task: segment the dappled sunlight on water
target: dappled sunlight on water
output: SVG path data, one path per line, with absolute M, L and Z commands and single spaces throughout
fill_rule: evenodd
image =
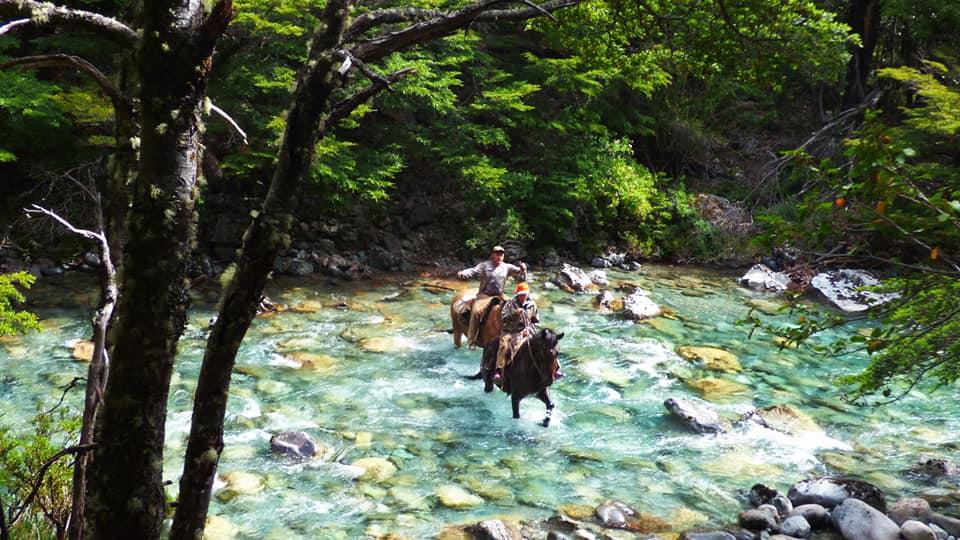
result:
M 649 266 L 636 273 L 611 273 L 612 288 L 624 282 L 641 286 L 673 314 L 640 325 L 594 310 L 592 295 L 546 290 L 541 279 L 532 284 L 544 325 L 565 332 L 560 357 L 567 375 L 550 389 L 558 406 L 549 429 L 539 427 L 545 407 L 533 397 L 522 402 L 520 420 L 513 420 L 507 395 L 482 393 L 482 383 L 462 378 L 477 371 L 479 351 L 453 348 L 447 307 L 457 283 L 423 279 L 334 284 L 318 280 L 282 280 L 272 284 L 271 299 L 296 309 L 257 319 L 239 353 L 226 420 L 226 444 L 212 513 L 227 520 L 243 538 L 355 538 L 395 532 L 419 538 L 434 534 L 444 526 L 494 516 L 547 517 L 563 504 L 595 505 L 609 498 L 619 499 L 647 513 L 667 518 L 682 510 L 693 510 L 715 524 L 727 523 L 741 507 L 738 492 L 761 480 L 782 489 L 807 476 L 829 473 L 858 475 L 898 494 L 914 492 L 907 469 L 924 454 L 945 455 L 960 429 L 960 409 L 952 389 L 928 398 L 912 396 L 886 409 L 859 409 L 841 401 L 829 381 L 864 366 L 865 357 L 822 358 L 805 349 L 780 349 L 772 339 L 736 324 L 752 306 L 783 322 L 779 298 L 736 287 L 733 275 L 694 269 Z M 65 385 L 85 372 L 85 364 L 71 360 L 71 341 L 88 335 L 88 292 L 64 286 L 34 290 L 45 332 L 0 341 L 0 413 L 6 423 L 25 428 L 33 412 L 56 401 Z M 190 407 L 212 307 L 208 303 L 191 310 L 170 395 L 165 476 L 175 491 L 190 421 Z M 703 400 L 734 425 L 730 432 L 718 435 L 693 434 L 668 415 L 662 404 L 669 396 Z M 752 408 L 785 403 L 813 418 L 822 430 L 788 435 L 736 420 Z M 306 463 L 270 456 L 269 437 L 282 430 L 304 430 L 321 445 L 321 457 Z M 707 371 L 676 353 L 679 346 L 717 347 L 735 354 L 743 369 L 739 372 Z M 441 505 L 439 492 L 463 495 L 461 509 Z M 377 475 L 351 464 L 367 457 L 381 460 Z M 82 396 L 73 391 L 67 401 L 78 407 Z

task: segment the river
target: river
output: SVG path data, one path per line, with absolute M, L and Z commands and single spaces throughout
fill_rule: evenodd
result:
M 296 309 L 256 319 L 239 353 L 226 422 L 226 444 L 211 513 L 218 529 L 238 538 L 362 538 L 394 533 L 413 538 L 431 537 L 446 526 L 495 516 L 516 519 L 548 518 L 560 508 L 572 513 L 613 498 L 681 527 L 729 524 L 743 507 L 741 494 L 759 481 L 785 491 L 792 483 L 814 475 L 847 474 L 879 485 L 889 497 L 950 492 L 948 484 L 912 472 L 912 465 L 923 457 L 957 458 L 960 421 L 960 391 L 954 386 L 926 396 L 917 389 L 900 402 L 881 408 L 859 408 L 843 402 L 831 380 L 864 367 L 866 356 L 825 357 L 804 348 L 779 348 L 772 338 L 736 323 L 754 306 L 769 320 L 788 323 L 779 297 L 738 287 L 733 274 L 705 269 L 649 265 L 634 273 L 608 272 L 613 286 L 627 282 L 643 287 L 670 315 L 640 324 L 595 309 L 592 295 L 545 289 L 547 272 L 537 273 L 531 285 L 545 325 L 565 333 L 560 355 L 566 375 L 550 389 L 557 406 L 550 428 L 539 426 L 545 407 L 533 397 L 522 402 L 520 420 L 513 420 L 507 395 L 482 393 L 482 383 L 462 378 L 477 371 L 479 352 L 452 347 L 448 309 L 453 290 L 467 284 L 412 276 L 338 284 L 321 279 L 277 279 L 268 290 L 271 299 Z M 6 424 L 23 430 L 38 408 L 55 404 L 69 380 L 85 374 L 86 365 L 71 358 L 73 340 L 88 337 L 93 288 L 69 276 L 38 285 L 29 295 L 44 324 L 42 332 L 0 341 L 0 414 Z M 164 477 L 175 492 L 189 425 L 191 400 L 216 292 L 199 289 L 181 346 L 169 401 Z M 735 425 L 729 432 L 713 436 L 694 433 L 669 416 L 662 403 L 671 396 L 708 403 Z M 736 420 L 751 408 L 789 404 L 823 428 L 788 434 Z M 320 443 L 322 457 L 302 463 L 270 454 L 271 434 L 286 430 L 303 430 Z M 740 372 L 709 372 L 675 353 L 680 346 L 714 346 L 735 354 L 743 368 Z M 67 395 L 67 406 L 79 408 L 83 397 L 78 390 Z M 460 507 L 445 506 L 440 495 L 458 495 Z M 363 458 L 377 466 L 366 470 L 350 465 Z

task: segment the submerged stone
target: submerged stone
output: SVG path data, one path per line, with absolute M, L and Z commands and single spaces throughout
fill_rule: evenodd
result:
M 480 497 L 470 493 L 460 486 L 451 484 L 440 486 L 437 490 L 437 496 L 441 504 L 449 508 L 457 509 L 474 507 L 483 504 L 484 500 Z
M 729 397 L 733 395 L 746 393 L 750 391 L 748 387 L 739 383 L 715 378 L 704 378 L 684 381 L 687 385 L 700 392 L 705 399 L 712 400 L 720 399 Z
M 87 340 L 79 340 L 72 346 L 72 357 L 76 360 L 84 362 L 89 362 L 92 360 L 94 349 L 94 342 Z
M 701 363 L 705 369 L 719 371 L 738 372 L 743 370 L 736 356 L 732 353 L 718 348 L 710 347 L 688 346 L 682 346 L 677 349 L 677 353 L 682 357 L 690 361 L 697 361 Z
M 363 480 L 370 480 L 376 482 L 381 482 L 391 477 L 397 472 L 397 468 L 392 462 L 385 458 L 378 457 L 359 458 L 351 463 L 352 466 L 361 468 L 365 471 L 359 478 Z

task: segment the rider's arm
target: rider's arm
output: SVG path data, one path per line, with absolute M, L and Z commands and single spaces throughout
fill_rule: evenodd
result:
M 509 264 L 508 269 L 508 276 L 512 276 L 521 281 L 527 281 L 526 263 L 520 263 L 520 266 Z
M 482 262 L 471 268 L 466 269 L 459 271 L 457 275 L 461 279 L 470 279 L 478 275 L 480 275 L 483 270 L 484 266 L 484 262 Z

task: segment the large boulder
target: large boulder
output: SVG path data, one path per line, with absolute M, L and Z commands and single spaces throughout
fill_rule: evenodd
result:
M 785 274 L 781 272 L 775 272 L 765 265 L 761 264 L 755 264 L 738 280 L 740 284 L 752 289 L 764 291 L 779 292 L 787 291 L 791 279 Z
M 727 430 L 726 424 L 715 411 L 705 406 L 683 398 L 668 398 L 664 403 L 665 408 L 689 427 L 695 431 L 701 433 L 710 433 L 723 432 Z
M 315 456 L 317 452 L 317 448 L 315 443 L 309 435 L 301 431 L 285 431 L 272 436 L 270 442 L 272 452 L 279 453 L 298 458 L 311 458 Z
M 880 489 L 873 485 L 863 481 L 831 477 L 818 478 L 805 480 L 793 485 L 788 492 L 788 497 L 795 506 L 807 504 L 818 504 L 827 508 L 832 508 L 840 504 L 849 498 L 854 498 L 862 501 L 882 512 L 886 511 L 885 497 Z
M 866 270 L 842 269 L 818 274 L 811 279 L 811 287 L 822 294 L 831 302 L 843 311 L 852 312 L 864 311 L 874 306 L 899 297 L 898 293 L 879 293 L 859 289 L 879 285 L 880 281 Z
M 649 297 L 647 292 L 639 288 L 623 299 L 623 304 L 624 316 L 629 319 L 639 321 L 659 316 L 662 312 L 661 308 L 653 301 Z
M 561 268 L 556 277 L 556 284 L 565 290 L 580 292 L 586 291 L 593 287 L 593 283 L 589 276 L 584 271 L 577 267 L 564 263 Z
M 824 431 L 810 416 L 789 405 L 773 405 L 747 412 L 743 419 L 755 422 L 765 427 L 785 434 L 794 435 L 805 433 L 823 435 Z
M 491 519 L 482 521 L 468 528 L 473 533 L 473 537 L 479 540 L 522 540 L 522 536 L 519 529 L 515 524 L 502 521 L 498 519 Z
M 899 540 L 900 527 L 892 520 L 881 512 L 861 500 L 853 498 L 847 498 L 832 511 L 832 519 L 834 526 L 846 540 Z

